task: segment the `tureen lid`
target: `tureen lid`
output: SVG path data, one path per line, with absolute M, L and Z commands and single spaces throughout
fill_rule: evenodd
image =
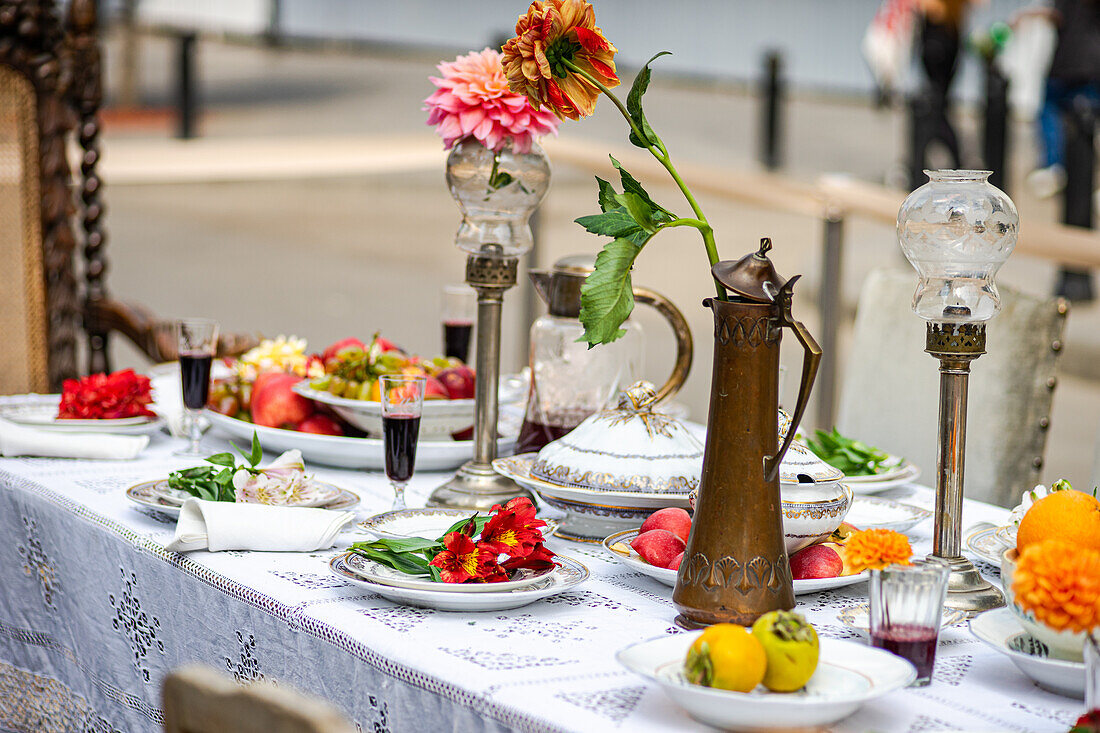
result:
M 676 494 L 685 495 L 699 484 L 703 445 L 682 423 L 670 416 L 653 410 L 658 392 L 650 382 L 638 382 L 620 394 L 617 406 L 590 416 L 566 436 L 550 443 L 540 450 L 530 469 L 531 475 L 555 484 L 598 490 Z

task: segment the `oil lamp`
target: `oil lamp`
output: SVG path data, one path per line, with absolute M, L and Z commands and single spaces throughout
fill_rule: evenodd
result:
M 474 431 L 474 456 L 446 483 L 435 490 L 428 499 L 428 505 L 486 510 L 515 496 L 533 498 L 529 491 L 494 471 L 491 464 L 496 457 L 501 316 L 504 292 L 516 284 L 518 259 L 532 248 L 532 232 L 527 222 L 549 189 L 550 167 L 544 151 L 534 142 L 527 153 L 516 152 L 509 140 L 500 151 L 490 150 L 470 136 L 453 147 L 447 160 L 446 179 L 451 192 L 464 216 L 455 239 L 456 246 L 467 254 L 466 281 L 477 293 L 477 326 Z
M 897 232 L 902 251 L 920 275 L 912 306 L 916 314 L 927 321 L 926 352 L 940 361 L 939 433 L 933 556 L 945 560 L 951 567 L 946 606 L 964 611 L 982 611 L 1005 605 L 1002 593 L 982 578 L 972 563 L 960 554 L 968 379 L 971 362 L 985 353 L 985 324 L 1000 311 L 1000 298 L 993 278 L 1016 246 L 1019 218 L 1011 198 L 988 182 L 990 171 L 942 170 L 925 172 L 930 180 L 907 196 L 898 213 Z

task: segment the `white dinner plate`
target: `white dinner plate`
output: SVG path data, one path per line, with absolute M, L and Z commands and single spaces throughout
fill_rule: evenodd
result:
M 1000 538 L 997 533 L 999 527 L 986 525 L 971 532 L 966 539 L 966 547 L 979 558 L 993 565 L 999 569 L 1001 565 L 1003 552 L 1011 547 Z
M 781 729 L 807 729 L 834 723 L 854 713 L 861 705 L 909 685 L 916 677 L 916 670 L 909 662 L 888 652 L 860 643 L 824 638 L 819 639 L 820 653 L 817 669 L 803 689 L 788 693 L 774 693 L 760 687 L 748 694 L 700 686 L 687 681 L 682 674 L 682 666 L 688 649 L 702 631 L 663 636 L 635 644 L 618 652 L 615 657 L 627 669 L 659 685 L 670 698 L 698 721 L 724 729 L 759 731 Z
M 925 520 L 933 516 L 933 512 L 919 507 L 885 498 L 869 496 L 856 496 L 844 520 L 861 530 L 870 529 L 888 529 L 903 533 Z
M 126 492 L 127 498 L 142 507 L 154 510 L 173 517 L 179 517 L 181 506 L 176 499 L 170 499 L 166 497 L 167 479 L 160 480 L 147 481 L 128 488 Z M 348 490 L 320 482 L 323 487 L 332 491 L 332 499 L 321 508 L 340 510 L 351 509 L 359 504 L 361 498 L 356 494 Z
M 537 571 L 529 570 L 520 570 L 513 574 L 509 580 L 496 583 L 451 583 L 437 582 L 430 579 L 413 576 L 394 569 L 357 553 L 349 552 L 345 558 L 345 564 L 348 569 L 364 580 L 384 585 L 401 588 L 453 593 L 470 593 L 503 592 L 529 587 L 546 579 L 553 569 Z
M 987 611 L 970 620 L 969 625 L 971 633 L 981 641 L 1000 653 L 1004 654 L 1027 676 L 1036 682 L 1039 686 L 1061 695 L 1083 699 L 1086 685 L 1086 671 L 1084 662 L 1065 660 L 1051 657 L 1047 646 L 1024 631 L 1009 608 L 1001 608 L 993 611 Z
M 601 545 L 606 552 L 632 569 L 649 576 L 670 587 L 675 587 L 678 571 L 651 565 L 644 560 L 630 547 L 630 542 L 638 535 L 638 529 L 617 532 L 605 538 Z M 793 583 L 795 595 L 801 595 L 853 585 L 867 580 L 869 573 L 865 571 L 859 574 L 829 578 L 794 580 Z M 613 547 L 621 543 L 623 549 Z
M 357 527 L 381 538 L 396 538 L 419 537 L 434 539 L 439 537 L 459 520 L 468 519 L 475 514 L 474 510 L 451 508 L 410 508 L 377 514 L 359 522 Z M 540 517 L 547 525 L 541 528 L 544 535 L 551 535 L 558 525 L 557 519 Z
M 341 499 L 341 490 L 333 486 L 317 482 L 321 492 L 311 501 L 297 501 L 284 505 L 302 508 L 328 508 L 333 502 Z M 156 481 L 150 491 L 153 496 L 167 503 L 182 507 L 184 502 L 194 496 L 186 491 L 170 487 L 166 481 Z
M 60 395 L 51 395 L 37 395 L 14 404 L 0 407 L 0 417 L 25 427 L 58 432 L 87 432 L 132 435 L 150 434 L 164 427 L 165 421 L 161 416 L 109 419 L 61 419 L 57 417 Z
M 573 588 L 588 577 L 589 571 L 583 564 L 571 558 L 559 555 L 554 558 L 561 564 L 545 579 L 531 586 L 500 592 L 460 593 L 404 588 L 376 583 L 363 579 L 348 567 L 347 560 L 351 553 L 340 553 L 329 562 L 329 570 L 338 577 L 396 603 L 445 611 L 468 612 L 487 612 L 518 608 Z
M 382 402 L 363 400 L 337 396 L 325 391 L 312 389 L 307 380 L 301 380 L 290 389 L 303 397 L 327 405 L 349 423 L 371 435 L 380 436 L 382 431 Z M 440 439 L 472 426 L 474 418 L 474 398 L 461 399 L 424 399 L 422 407 L 420 431 L 425 438 Z
M 250 441 L 255 430 L 265 451 L 282 452 L 295 448 L 301 451 L 304 459 L 308 462 L 343 468 L 384 470 L 383 440 L 377 439 L 321 435 L 254 425 L 207 409 L 204 413 L 217 433 L 229 438 Z M 435 440 L 422 440 L 417 443 L 415 471 L 444 471 L 456 469 L 473 456 L 473 441 Z M 498 454 L 507 454 L 513 449 L 516 437 L 514 433 L 498 439 L 497 446 Z

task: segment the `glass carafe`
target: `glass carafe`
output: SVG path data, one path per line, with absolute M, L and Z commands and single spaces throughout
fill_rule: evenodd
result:
M 639 323 L 629 319 L 621 326 L 627 334 L 613 342 L 590 350 L 580 338 L 585 330 L 578 319 L 580 308 L 580 287 L 593 266 L 594 258 L 588 255 L 576 255 L 560 259 L 550 271 L 531 271 L 530 276 L 539 294 L 549 307 L 549 313 L 536 320 L 530 331 L 530 361 L 531 383 L 525 417 L 516 448 L 517 453 L 536 451 L 569 432 L 589 416 L 611 405 L 619 393 L 644 376 L 645 335 Z M 666 298 L 643 288 L 634 288 L 635 302 L 655 307 L 669 321 L 676 336 L 677 359 L 672 374 L 659 391 L 658 400 L 677 392 L 690 370 L 692 348 L 691 334 L 684 316 Z

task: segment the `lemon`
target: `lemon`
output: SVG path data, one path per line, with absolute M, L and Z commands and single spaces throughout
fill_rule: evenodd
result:
M 764 679 L 767 662 L 764 648 L 759 641 L 743 627 L 737 624 L 721 623 L 709 627 L 697 638 L 688 651 L 684 669 L 687 679 L 696 684 L 739 692 L 750 692 Z
M 812 676 L 817 667 L 819 656 L 819 646 L 816 631 L 800 614 L 788 611 L 772 611 L 763 615 L 753 624 L 752 635 L 760 641 L 767 657 L 767 667 L 762 682 L 770 690 L 776 692 L 791 692 L 802 688 Z

